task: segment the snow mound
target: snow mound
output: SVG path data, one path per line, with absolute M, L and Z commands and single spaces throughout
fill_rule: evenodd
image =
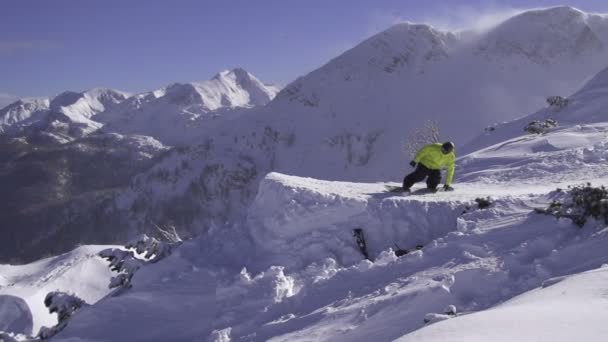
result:
M 441 193 L 421 195 L 401 196 L 385 192 L 385 183 L 361 183 L 335 182 L 271 173 L 261 181 L 258 193 L 249 210 L 247 225 L 253 238 L 260 259 L 256 269 L 276 263 L 297 269 L 314 262 L 319 262 L 326 258 L 336 259 L 343 265 L 351 265 L 363 259 L 353 237 L 353 229 L 363 227 L 370 257 L 374 259 L 388 248 L 395 248 L 395 244 L 403 248 L 412 248 L 418 245 L 425 245 L 438 238 L 458 229 L 458 218 L 466 206 L 472 206 L 477 198 L 491 195 L 508 198 L 517 194 L 501 191 L 494 186 L 482 187 L 460 184 L 458 194 Z
M 0 295 L 0 332 L 2 331 L 11 333 L 31 335 L 32 331 L 32 315 L 26 302 L 22 299 L 18 297 L 7 295 Z

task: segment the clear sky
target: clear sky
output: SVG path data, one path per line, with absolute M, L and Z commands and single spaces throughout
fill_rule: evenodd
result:
M 133 92 L 152 90 L 174 82 L 201 81 L 208 79 L 221 70 L 242 66 L 265 82 L 283 85 L 315 69 L 359 42 L 399 21 L 426 22 L 442 28 L 461 28 L 491 20 L 510 10 L 567 4 L 590 12 L 608 13 L 608 0 L 573 0 L 567 1 L 541 0 L 319 0 L 101 0 L 97 1 L 75 0 L 0 0 L 0 102 L 10 96 L 50 96 L 65 90 L 80 91 L 95 87 L 108 87 Z

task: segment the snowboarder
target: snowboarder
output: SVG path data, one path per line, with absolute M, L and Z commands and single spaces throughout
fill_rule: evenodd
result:
M 427 188 L 432 192 L 436 192 L 441 179 L 441 169 L 447 166 L 447 173 L 444 187 L 442 188 L 446 191 L 454 190 L 451 186 L 454 174 L 455 166 L 455 161 L 454 144 L 451 142 L 446 142 L 442 144 L 438 143 L 428 144 L 418 151 L 414 159 L 410 163 L 411 166 L 416 168 L 415 171 L 406 176 L 403 181 L 403 186 L 402 190 L 405 192 L 411 192 L 410 188 L 415 183 L 426 179 Z

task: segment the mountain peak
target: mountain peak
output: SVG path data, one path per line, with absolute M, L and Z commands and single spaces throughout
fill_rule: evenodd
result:
M 246 70 L 240 67 L 237 67 L 230 70 L 223 71 L 214 76 L 210 82 L 218 82 L 221 86 L 231 90 L 231 92 L 235 92 L 238 88 L 247 93 L 248 99 L 243 99 L 251 105 L 257 106 L 260 105 L 264 105 L 274 98 L 278 90 L 276 87 L 266 85 Z M 243 100 L 234 101 L 229 99 L 229 97 L 224 97 L 224 102 L 233 106 L 242 106 Z
M 174 83 L 166 88 L 165 94 L 165 98 L 172 104 L 179 105 L 187 105 L 200 104 L 204 103 L 203 98 L 199 92 L 196 88 L 194 84 L 190 83 Z
M 240 67 L 237 67 L 230 70 L 225 70 L 220 72 L 213 77 L 212 80 L 218 80 L 220 81 L 228 79 L 234 80 L 238 83 L 246 82 L 256 78 L 244 69 Z

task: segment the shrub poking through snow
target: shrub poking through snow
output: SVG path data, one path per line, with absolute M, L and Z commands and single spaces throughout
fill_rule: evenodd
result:
M 45 306 L 48 308 L 50 313 L 57 313 L 58 319 L 58 323 L 56 326 L 49 328 L 43 326 L 37 336 L 41 339 L 49 339 L 66 327 L 69 320 L 76 311 L 83 307 L 88 305 L 85 301 L 74 295 L 58 291 L 54 291 L 47 294 L 44 301 Z
M 477 204 L 478 209 L 485 209 L 491 206 L 493 203 L 490 197 L 485 197 L 487 198 L 476 198 L 475 201 Z M 465 214 L 469 212 L 472 208 L 470 205 L 467 205 L 461 214 Z
M 479 209 L 485 209 L 491 206 L 492 204 L 490 197 L 486 197 L 488 198 L 476 198 L 475 201 L 477 204 Z
M 438 121 L 433 120 L 429 120 L 425 122 L 423 127 L 418 129 L 411 135 L 407 137 L 405 144 L 405 149 L 407 154 L 413 159 L 419 149 L 430 143 L 436 143 L 440 142 L 440 130 Z
M 568 99 L 561 96 L 551 96 L 546 99 L 547 104 L 551 107 L 553 108 L 560 109 L 564 108 L 568 105 L 569 101 Z
M 551 119 L 547 119 L 544 121 L 535 120 L 531 122 L 525 127 L 524 126 L 524 131 L 531 134 L 541 134 L 545 133 L 548 129 L 553 128 L 558 126 L 558 124 L 556 120 Z
M 603 219 L 604 223 L 608 225 L 608 191 L 604 186 L 596 187 L 592 187 L 590 183 L 585 184 L 587 185 L 569 187 L 568 190 L 557 189 L 555 193 L 559 195 L 560 198 L 553 201 L 548 208 L 544 209 L 538 208 L 534 210 L 538 213 L 552 215 L 558 218 L 569 218 L 575 224 L 582 228 L 590 217 L 598 220 Z
M 122 249 L 106 249 L 99 252 L 99 255 L 110 262 L 109 266 L 111 270 L 120 273 L 111 279 L 109 288 L 130 288 L 132 277 L 140 267 L 147 263 L 154 263 L 165 258 L 173 251 L 174 247 L 181 243 L 181 239 L 176 239 L 170 242 L 161 241 L 143 234 L 131 241 L 125 246 L 126 250 Z

